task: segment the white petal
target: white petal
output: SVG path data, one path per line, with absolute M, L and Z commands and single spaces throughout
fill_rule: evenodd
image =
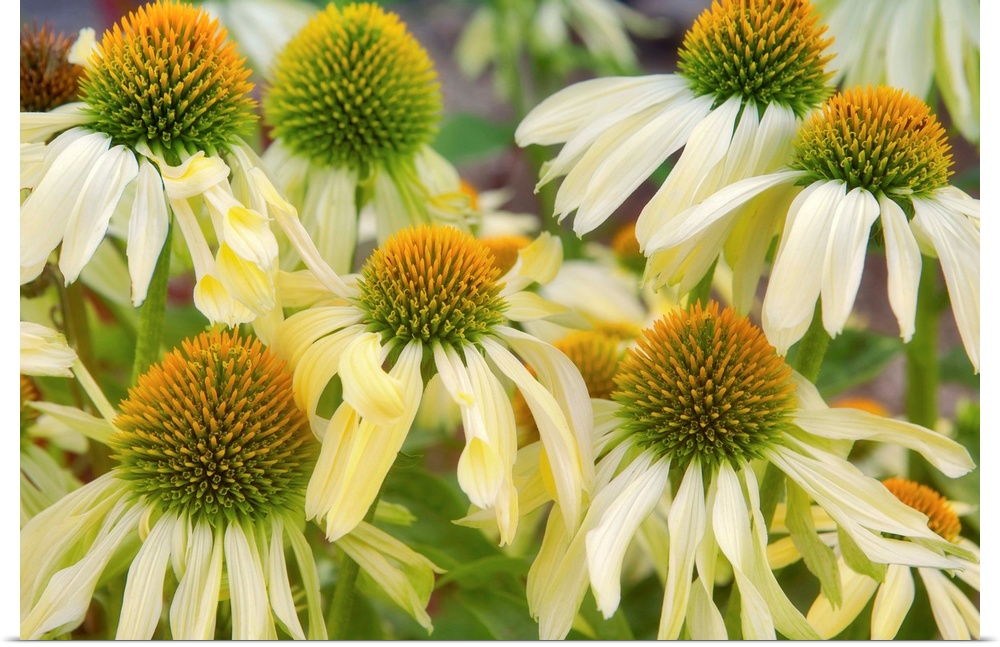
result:
M 307 186 L 305 200 L 302 206 L 301 215 L 321 257 L 340 275 L 352 271 L 357 235 L 358 208 L 355 203 L 358 181 L 357 172 L 350 169 L 335 167 L 331 168 L 312 169 Z
M 871 640 L 891 640 L 895 637 L 912 604 L 914 593 L 914 583 L 909 566 L 894 564 L 887 567 L 885 583 L 880 586 L 872 609 Z
M 305 636 L 297 615 L 290 587 L 284 553 L 282 521 L 280 517 L 275 517 L 270 527 L 270 546 L 268 552 L 267 579 L 270 604 L 274 614 L 284 630 L 294 639 L 304 640 Z
M 74 213 L 89 206 L 83 202 L 83 195 L 95 167 L 108 151 L 111 141 L 108 137 L 99 133 L 92 133 L 76 137 L 54 160 L 42 179 L 21 206 L 20 215 L 20 264 L 24 267 L 32 266 L 45 261 L 61 240 Z
M 170 610 L 170 624 L 172 637 L 179 640 L 209 640 L 214 638 L 223 567 L 223 531 L 214 532 L 208 522 L 200 521 L 195 523 L 189 534 L 185 559 L 186 568 L 183 575 L 178 574 L 179 581 Z
M 20 326 L 20 372 L 28 375 L 39 376 L 48 375 L 53 376 L 72 377 L 71 367 L 77 359 L 75 351 L 69 347 L 63 334 L 40 324 L 21 321 Z
M 932 611 L 938 629 L 945 640 L 969 640 L 973 636 L 966 618 L 960 607 L 955 604 L 955 595 L 964 598 L 960 591 L 952 592 L 954 585 L 948 581 L 946 576 L 936 570 L 921 568 L 919 572 L 926 588 Z M 979 614 L 973 608 L 975 624 L 974 628 L 977 635 L 979 628 Z
M 869 234 L 872 224 L 878 219 L 880 205 L 872 194 L 860 187 L 849 191 L 833 213 L 822 272 L 822 313 L 824 328 L 832 337 L 840 333 L 853 307 L 863 272 Z
M 838 564 L 841 581 L 842 603 L 839 607 L 833 607 L 828 599 L 821 592 L 808 611 L 807 620 L 825 640 L 832 638 L 845 630 L 863 610 L 878 588 L 878 582 L 866 576 L 858 574 L 851 570 L 841 558 Z
M 176 166 L 172 166 L 152 154 L 146 155 L 157 162 L 167 195 L 170 200 L 184 200 L 204 194 L 208 189 L 226 181 L 230 173 L 230 169 L 221 158 L 214 156 L 209 156 L 203 151 L 199 151 Z
M 669 563 L 657 640 L 675 640 L 679 636 L 688 606 L 688 601 L 691 590 L 691 575 L 698 546 L 704 534 L 707 517 L 705 507 L 705 494 L 700 463 L 695 459 L 686 470 L 682 482 L 671 505 L 668 517 L 669 537 Z
M 811 185 L 796 197 L 790 208 L 764 299 L 762 315 L 763 330 L 780 355 L 784 355 L 790 346 L 801 338 L 810 324 L 823 279 L 823 269 L 833 215 L 845 197 L 845 184 L 839 181 L 831 181 L 824 183 Z
M 131 283 L 131 296 L 133 305 L 138 306 L 144 301 L 152 275 L 166 238 L 169 225 L 169 215 L 163 191 L 162 181 L 156 169 L 146 158 L 141 157 L 136 182 L 136 191 L 128 226 L 128 236 L 126 252 Z
M 309 625 L 308 640 L 327 640 L 328 636 L 321 603 L 319 579 L 312 549 L 302 532 L 298 527 L 292 524 L 286 523 L 285 528 L 293 551 L 296 557 L 306 596 L 306 602 Z
M 669 474 L 669 461 L 651 461 L 649 454 L 643 453 L 620 476 L 623 480 L 615 500 L 607 505 L 596 526 L 586 533 L 586 551 L 592 589 L 598 605 L 605 618 L 610 618 L 618 607 L 621 593 L 621 569 L 626 550 L 639 525 L 652 511 L 667 485 Z
M 167 564 L 170 558 L 170 547 L 175 525 L 179 522 L 174 515 L 167 513 L 159 519 L 142 545 L 129 568 L 122 604 L 119 623 L 116 634 L 116 640 L 151 640 L 159 620 L 162 607 L 163 587 Z
M 258 557 L 251 548 L 247 537 L 239 523 L 230 523 L 225 530 L 224 542 L 225 562 L 228 579 L 232 614 L 233 640 L 262 640 L 268 637 L 268 626 L 272 623 L 263 569 Z
M 899 324 L 901 336 L 905 342 L 909 342 L 915 330 L 915 320 L 918 286 L 922 263 L 919 247 L 910 229 L 905 215 L 899 206 L 884 195 L 879 195 L 879 201 L 884 238 L 888 278 L 888 295 L 890 304 Z
M 912 225 L 920 230 L 930 241 L 938 255 L 952 305 L 955 318 L 965 349 L 977 372 L 980 367 L 979 359 L 980 339 L 980 231 L 967 219 L 949 211 L 933 199 L 913 199 L 915 214 Z
M 900 6 L 893 14 L 893 25 L 885 36 L 885 44 L 886 84 L 906 91 L 914 96 L 924 98 L 928 96 L 934 71 L 934 47 L 929 45 L 935 41 L 935 24 L 949 20 L 938 20 L 935 9 L 931 3 L 924 3 L 910 7 Z
M 20 143 L 42 143 L 48 141 L 56 134 L 93 121 L 97 118 L 86 111 L 86 105 L 82 102 L 71 102 L 57 107 L 50 111 L 44 112 L 20 112 L 19 119 Z
M 342 380 L 344 401 L 349 403 L 362 417 L 376 424 L 390 424 L 401 416 L 405 412 L 404 393 L 404 386 L 381 368 L 389 349 L 381 347 L 381 335 L 375 333 L 362 333 L 347 345 L 342 354 L 338 371 Z

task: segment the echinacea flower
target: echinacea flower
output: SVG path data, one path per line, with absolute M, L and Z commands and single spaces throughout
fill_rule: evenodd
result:
M 639 216 L 636 236 L 644 249 L 653 233 L 669 227 L 674 216 L 721 186 L 747 176 L 768 172 L 786 161 L 797 124 L 828 96 L 825 48 L 830 44 L 809 2 L 721 0 L 713 2 L 686 35 L 679 54 L 679 70 L 676 74 L 592 79 L 569 87 L 544 100 L 519 125 L 515 135 L 519 146 L 565 144 L 557 157 L 545 166 L 539 185 L 565 175 L 556 197 L 554 214 L 561 218 L 575 211 L 573 230 L 581 236 L 604 222 L 624 200 L 672 154 L 684 147 L 676 166 Z M 726 251 L 735 270 L 740 262 L 752 267 L 763 262 L 750 242 L 770 233 L 754 231 L 745 242 L 734 238 Z M 681 290 L 686 292 L 701 279 L 717 255 L 719 242 L 714 255 L 687 269 Z
M 212 322 L 245 323 L 273 308 L 273 275 L 277 261 L 277 244 L 265 215 L 247 206 L 248 191 L 267 179 L 251 173 L 244 160 L 256 157 L 239 136 L 254 120 L 248 71 L 218 22 L 196 7 L 166 0 L 141 7 L 105 34 L 90 56 L 80 87 L 80 100 L 43 113 L 21 112 L 21 144 L 43 144 L 40 162 L 27 177 L 22 171 L 22 188 L 32 190 L 21 206 L 21 283 L 38 276 L 52 252 L 59 246 L 59 267 L 67 284 L 75 281 L 104 238 L 116 209 L 129 214 L 126 250 L 134 304 L 142 303 L 167 236 L 171 213 L 187 244 L 196 271 L 195 304 Z M 211 236 L 202 231 L 202 219 L 211 221 Z M 208 240 L 218 240 L 218 249 L 213 255 Z
M 962 568 L 951 573 L 934 568 L 921 567 L 915 568 L 900 564 L 889 565 L 884 572 L 882 581 L 854 572 L 841 561 L 840 568 L 843 601 L 835 607 L 822 592 L 810 609 L 807 618 L 824 638 L 833 638 L 852 622 L 874 596 L 875 600 L 871 615 L 871 639 L 876 640 L 891 640 L 896 636 L 914 600 L 915 592 L 913 571 L 919 575 L 926 591 L 937 628 L 945 640 L 980 639 L 980 613 L 975 604 L 953 580 L 954 575 L 978 592 L 980 588 L 979 547 L 969 540 L 960 536 L 961 524 L 952 504 L 931 488 L 906 479 L 892 478 L 882 482 L 902 502 L 926 515 L 928 527 L 944 539 L 963 547 L 975 556 L 975 561 L 958 560 Z
M 614 394 L 617 422 L 606 430 L 606 456 L 598 463 L 594 492 L 586 517 L 575 535 L 551 522 L 529 578 L 529 602 L 543 638 L 564 637 L 590 583 L 600 611 L 609 618 L 620 602 L 620 575 L 624 553 L 637 529 L 676 482 L 666 519 L 669 532 L 669 559 L 658 638 L 676 640 L 685 624 L 692 639 L 720 639 L 728 635 L 713 596 L 717 555 L 721 554 L 731 565 L 741 601 L 740 620 L 743 638 L 816 638 L 816 634 L 780 588 L 766 560 L 768 529 L 761 510 L 762 493 L 755 470 L 769 463 L 783 475 L 784 486 L 816 501 L 830 516 L 859 555 L 858 561 L 952 568 L 956 562 L 945 553 L 962 552 L 927 529 L 925 517 L 899 501 L 878 482 L 863 475 L 842 457 L 845 441 L 867 439 L 900 444 L 923 454 L 932 464 L 953 477 L 974 467 L 965 448 L 929 430 L 858 411 L 827 408 L 814 387 L 791 370 L 757 328 L 729 307 L 723 311 L 714 303 L 667 315 L 646 331 L 620 364 Z
M 546 234 L 521 251 L 513 268 L 502 275 L 486 245 L 453 227 L 437 225 L 400 230 L 371 255 L 360 273 L 338 292 L 310 289 L 307 279 L 297 278 L 298 306 L 309 306 L 287 318 L 278 330 L 273 346 L 296 368 L 295 397 L 311 417 L 324 443 L 307 492 L 306 511 L 308 518 L 324 519 L 328 539 L 335 540 L 352 529 L 370 508 L 409 431 L 428 379 L 437 374 L 461 413 L 466 443 L 457 465 L 458 484 L 476 506 L 494 511 L 503 544 L 513 539 L 519 515 L 512 473 L 516 450 L 516 430 L 510 401 L 500 379 L 505 375 L 523 393 L 540 432 L 556 500 L 564 507 L 568 526 L 576 525 L 593 466 L 589 455 L 591 416 L 585 385 L 573 364 L 555 348 L 511 327 L 510 323 L 563 312 L 525 289 L 534 282 L 550 279 L 562 259 L 558 240 Z M 317 415 L 318 400 L 336 375 L 342 387 L 343 399 L 329 421 Z M 522 365 L 522 359 L 534 368 L 537 379 Z
M 27 522 L 21 533 L 21 637 L 29 640 L 70 631 L 82 622 L 101 577 L 115 555 L 130 562 L 116 634 L 121 639 L 150 639 L 161 619 L 166 578 L 177 578 L 169 614 L 170 634 L 174 639 L 210 639 L 216 637 L 218 603 L 227 597 L 233 639 L 277 638 L 277 628 L 290 638 L 326 638 L 316 565 L 303 532 L 302 498 L 318 449 L 306 416 L 294 403 L 291 374 L 259 341 L 217 329 L 186 341 L 140 377 L 108 427 L 116 464 L 111 471 L 66 496 Z M 366 523 L 338 545 L 360 563 L 375 563 L 387 548 L 398 563 L 413 565 L 413 577 L 433 580 L 432 564 Z M 304 594 L 308 629 L 303 629 L 293 590 Z M 296 569 L 291 577 L 285 547 L 290 547 Z M 425 612 L 407 607 L 408 611 L 429 624 Z
M 978 143 L 980 134 L 980 0 L 888 0 L 877 2 L 862 0 L 817 0 L 816 5 L 835 40 L 831 49 L 836 55 L 832 65 L 836 70 L 834 80 L 846 87 L 883 84 L 903 89 L 921 99 L 929 100 L 933 88 L 939 92 L 952 121 L 965 139 Z
M 918 283 L 921 271 L 934 271 L 923 264 L 921 254 L 938 256 L 961 338 L 974 367 L 979 370 L 980 256 L 979 202 L 948 183 L 951 161 L 944 131 L 924 103 L 901 90 L 881 86 L 847 90 L 833 97 L 805 123 L 797 135 L 794 160 L 787 167 L 733 183 L 679 216 L 670 230 L 662 230 L 651 240 L 646 252 L 695 245 L 714 239 L 717 229 L 754 229 L 784 215 L 783 229 L 763 304 L 763 329 L 781 355 L 805 333 L 813 317 L 816 302 L 821 299 L 823 328 L 833 337 L 840 333 L 853 307 L 861 279 L 869 239 L 884 241 L 888 278 L 889 303 L 897 319 L 902 339 L 908 341 L 914 333 Z M 753 207 L 755 202 L 774 194 L 785 196 L 795 195 L 785 213 L 763 214 Z M 760 240 L 760 250 L 766 250 L 770 241 Z
M 83 68 L 70 62 L 68 55 L 73 42 L 62 33 L 55 33 L 48 24 L 41 27 L 24 25 L 21 30 L 20 45 L 20 111 L 25 112 L 45 112 L 62 105 L 76 100 Z
M 290 203 L 298 210 L 304 226 L 331 268 L 343 274 L 352 270 L 360 210 L 370 204 L 374 213 L 380 243 L 396 231 L 411 225 L 444 220 L 460 225 L 468 210 L 468 201 L 461 192 L 458 172 L 429 146 L 439 122 L 443 101 L 432 60 L 396 15 L 370 3 L 352 4 L 340 9 L 335 2 L 315 15 L 277 57 L 263 101 L 265 119 L 275 140 L 262 156 Z

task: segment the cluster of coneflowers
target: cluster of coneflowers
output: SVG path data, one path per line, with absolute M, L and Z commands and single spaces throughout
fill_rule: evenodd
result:
M 544 145 L 538 192 L 563 179 L 530 223 L 488 207 L 433 145 L 444 105 L 433 61 L 398 16 L 374 3 L 267 6 L 296 25 L 283 39 L 230 8 L 162 0 L 135 9 L 98 38 L 88 29 L 71 38 L 31 25 L 21 31 L 21 403 L 20 636 L 206 639 L 348 638 L 355 597 L 378 596 L 432 632 L 435 591 L 477 575 L 454 576 L 395 534 L 416 515 L 381 496 L 394 471 L 436 443 L 456 447 L 442 473 L 458 487 L 469 513 L 453 520 L 530 565 L 520 591 L 541 638 L 596 637 L 599 617 L 627 622 L 626 570 L 652 572 L 662 601 L 656 638 L 830 638 L 861 622 L 864 637 L 894 638 L 917 597 L 928 601 L 940 637 L 979 638 L 979 548 L 961 534 L 958 506 L 930 487 L 974 470 L 968 449 L 936 427 L 938 317 L 948 302 L 972 370 L 979 372 L 979 202 L 950 183 L 952 161 L 946 130 L 927 102 L 932 80 L 961 136 L 978 142 L 978 4 L 780 0 L 714 0 L 684 35 L 676 73 L 593 78 L 557 91 L 524 115 L 514 135 L 519 146 Z M 870 250 L 884 250 L 889 305 L 908 348 L 910 395 L 922 401 L 905 419 L 826 404 L 816 382 L 828 347 L 850 321 Z M 643 20 L 610 1 L 539 0 L 516 10 L 499 1 L 475 15 L 459 51 L 476 74 L 493 62 L 507 96 L 518 92 L 511 57 L 519 43 L 551 63 L 570 29 L 616 70 L 636 63 L 624 28 Z M 909 474 L 860 463 L 853 446 L 909 455 Z M 659 185 L 637 214 L 622 205 L 649 180 Z M 256 89 L 243 51 L 262 57 Z M 530 37 L 510 27 L 517 11 L 533 26 Z M 866 39 L 868 22 L 891 35 Z

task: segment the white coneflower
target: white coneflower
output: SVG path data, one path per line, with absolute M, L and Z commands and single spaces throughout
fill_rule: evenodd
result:
M 351 272 L 361 209 L 370 204 L 375 214 L 379 242 L 406 226 L 444 220 L 461 225 L 469 210 L 456 170 L 429 146 L 440 118 L 442 100 L 436 72 L 428 55 L 396 15 L 370 3 L 352 4 L 342 8 L 333 3 L 315 15 L 277 57 L 263 101 L 265 118 L 275 139 L 263 157 L 324 258 L 337 272 Z
M 685 148 L 674 169 L 638 217 L 636 236 L 644 250 L 655 232 L 671 229 L 674 216 L 719 188 L 738 179 L 767 172 L 787 161 L 796 127 L 828 94 L 825 47 L 829 44 L 809 2 L 756 0 L 749 2 L 714 1 L 686 35 L 680 53 L 679 71 L 675 74 L 594 79 L 568 87 L 542 102 L 520 124 L 515 135 L 519 144 L 565 144 L 557 157 L 545 166 L 540 185 L 565 175 L 556 197 L 555 214 L 561 218 L 575 210 L 574 231 L 581 236 L 604 222 L 624 200 L 672 154 Z M 659 258 L 649 273 L 664 275 L 663 281 L 680 273 L 682 293 L 696 285 L 720 253 L 726 236 L 719 237 L 693 261 L 682 265 L 675 258 Z M 764 260 L 754 243 L 775 233 L 766 227 L 729 238 L 725 252 L 738 277 L 757 273 Z M 737 292 L 749 300 L 756 285 L 742 285 Z
M 504 544 L 514 538 L 519 515 L 512 473 L 516 450 L 515 416 L 499 376 L 507 376 L 525 396 L 544 445 L 556 500 L 565 508 L 567 524 L 576 526 L 593 465 L 589 452 L 591 415 L 584 383 L 574 365 L 554 347 L 512 327 L 510 323 L 564 312 L 525 289 L 536 281 L 551 278 L 562 259 L 558 240 L 546 234 L 519 252 L 515 265 L 503 275 L 487 245 L 452 227 L 436 225 L 401 230 L 373 253 L 356 279 L 338 291 L 306 291 L 295 304 L 310 306 L 286 319 L 275 336 L 275 348 L 296 367 L 296 397 L 311 417 L 316 414 L 318 400 L 334 376 L 339 376 L 344 398 L 329 422 L 316 417 L 314 427 L 323 439 L 323 448 L 306 496 L 306 515 L 324 520 L 328 538 L 334 540 L 353 529 L 372 504 L 410 429 L 424 390 L 424 381 L 436 374 L 460 409 L 466 442 L 457 467 L 458 484 L 477 507 L 493 510 Z M 537 378 L 522 365 L 522 359 L 534 368 Z
M 877 235 L 884 242 L 888 272 L 888 296 L 904 341 L 914 334 L 918 282 L 922 267 L 921 253 L 938 256 L 962 341 L 975 369 L 979 370 L 980 256 L 979 202 L 948 183 L 951 161 L 943 129 L 923 102 L 901 90 L 881 86 L 847 90 L 833 97 L 798 131 L 795 158 L 786 168 L 731 184 L 679 216 L 671 229 L 661 231 L 652 239 L 646 252 L 670 248 L 687 249 L 713 239 L 717 230 L 747 230 L 785 219 L 763 306 L 763 329 L 782 355 L 804 334 L 811 322 L 817 300 L 821 298 L 823 327 L 833 337 L 841 331 L 853 307 L 861 278 L 869 239 Z M 769 215 L 757 211 L 753 204 L 779 195 L 787 208 Z M 760 250 L 766 250 L 770 241 L 759 240 Z
M 831 49 L 837 55 L 830 66 L 836 69 L 834 80 L 846 86 L 883 84 L 900 88 L 926 101 L 931 95 L 932 87 L 938 90 L 953 123 L 967 140 L 978 143 L 980 134 L 980 0 L 884 0 L 876 3 L 863 0 L 817 0 L 816 4 L 835 39 Z
M 21 112 L 22 155 L 40 159 L 22 166 L 22 188 L 32 190 L 21 206 L 21 283 L 39 275 L 52 252 L 59 246 L 59 267 L 67 283 L 75 281 L 106 235 L 114 211 L 128 212 L 127 252 L 133 303 L 142 304 L 167 234 L 171 212 L 189 248 L 198 280 L 194 292 L 195 305 L 211 320 L 232 323 L 249 321 L 274 307 L 273 276 L 277 261 L 277 245 L 266 215 L 250 208 L 247 188 L 266 181 L 261 174 L 252 176 L 240 158 L 251 159 L 252 153 L 238 135 L 254 121 L 247 70 L 220 25 L 199 8 L 168 1 L 143 6 L 105 34 L 90 56 L 80 87 L 80 100 L 47 112 Z M 219 249 L 212 253 L 201 220 L 209 220 Z
M 140 546 L 130 561 L 116 637 L 127 639 L 151 639 L 162 616 L 165 581 L 170 570 L 178 583 L 169 610 L 170 635 L 177 639 L 214 639 L 218 605 L 228 591 L 233 639 L 276 639 L 278 627 L 289 638 L 326 638 L 316 567 L 303 531 L 303 497 L 318 448 L 305 415 L 294 403 L 291 374 L 260 342 L 215 329 L 186 342 L 144 373 L 123 402 L 109 441 L 117 464 L 111 471 L 65 497 L 27 522 L 21 533 L 21 637 L 29 640 L 70 631 L 82 622 L 99 581 L 113 556 L 138 536 Z M 427 560 L 365 523 L 338 545 L 360 564 L 386 563 L 382 553 L 388 549 L 396 562 L 411 568 L 410 577 L 427 580 L 410 586 L 396 576 L 389 594 L 421 622 L 430 626 L 418 589 L 429 594 L 434 568 Z M 292 592 L 293 582 L 304 592 L 308 630 L 304 630 Z M 289 577 L 285 546 L 291 547 L 298 577 Z M 385 573 L 371 572 L 376 582 L 386 582 Z
M 899 444 L 919 452 L 949 476 L 962 474 L 974 466 L 963 447 L 927 429 L 857 411 L 827 408 L 813 386 L 792 372 L 756 327 L 729 308 L 720 312 L 716 303 L 667 315 L 646 331 L 619 366 L 615 393 L 617 423 L 605 431 L 607 454 L 598 465 L 594 497 L 578 533 L 567 534 L 561 524 L 551 522 L 529 579 L 529 602 L 543 638 L 565 637 L 586 591 L 588 578 L 600 611 L 609 618 L 619 606 L 622 558 L 639 525 L 651 514 L 674 478 L 679 484 L 668 507 L 669 559 L 658 638 L 677 639 L 684 625 L 693 639 L 725 639 L 727 632 L 713 597 L 717 553 L 721 553 L 731 565 L 741 601 L 740 618 L 743 638 L 813 638 L 817 635 L 781 590 L 767 562 L 767 529 L 760 507 L 761 492 L 754 469 L 768 462 L 784 474 L 787 487 L 800 489 L 827 512 L 860 555 L 857 560 L 954 569 L 956 561 L 943 553 L 961 551 L 926 528 L 925 516 L 902 504 L 876 480 L 866 477 L 840 456 L 837 441 L 868 439 Z
M 844 598 L 836 608 L 822 592 L 809 610 L 808 619 L 824 638 L 832 638 L 845 629 L 865 607 L 874 595 L 875 600 L 871 615 L 871 639 L 890 640 L 895 637 L 912 605 L 915 593 L 913 571 L 919 575 L 926 590 L 937 628 L 945 640 L 980 639 L 980 613 L 975 604 L 952 580 L 953 574 L 978 592 L 980 588 L 979 547 L 969 540 L 960 536 L 961 524 L 951 503 L 931 488 L 906 479 L 892 478 L 882 482 L 900 501 L 926 515 L 929 528 L 944 539 L 965 548 L 975 557 L 975 562 L 967 559 L 956 560 L 962 568 L 951 573 L 924 567 L 914 568 L 899 564 L 887 566 L 881 582 L 866 575 L 855 573 L 840 559 L 841 588 Z

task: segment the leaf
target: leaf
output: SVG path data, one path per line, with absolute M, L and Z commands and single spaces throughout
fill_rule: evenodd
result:
M 513 141 L 514 127 L 508 123 L 496 122 L 471 113 L 455 113 L 444 118 L 433 146 L 435 150 L 454 164 L 476 160 L 496 154 L 510 147 Z
M 866 331 L 847 329 L 830 343 L 815 385 L 826 400 L 852 387 L 865 383 L 879 375 L 883 370 L 897 355 L 903 351 L 904 345 L 901 339 Z

